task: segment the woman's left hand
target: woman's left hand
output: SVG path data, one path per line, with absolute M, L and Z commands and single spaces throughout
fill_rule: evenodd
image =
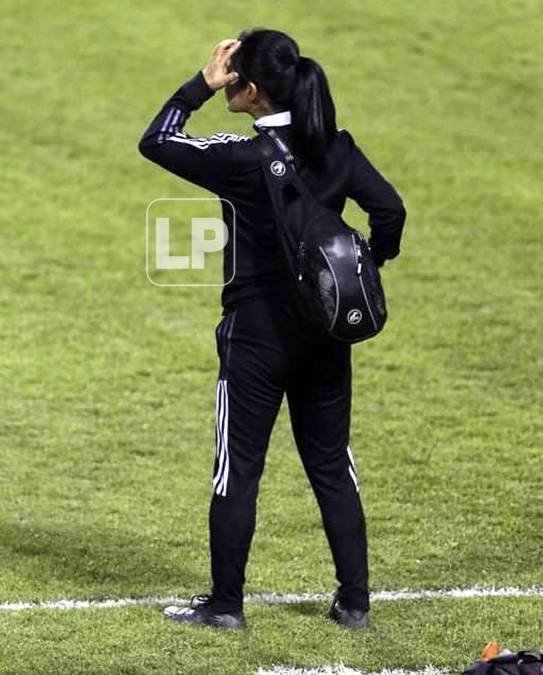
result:
M 226 39 L 217 44 L 213 50 L 206 66 L 202 71 L 205 80 L 209 87 L 215 91 L 220 89 L 227 85 L 235 83 L 239 75 L 235 72 L 228 72 L 229 61 L 232 55 L 241 46 L 241 41 L 234 39 Z

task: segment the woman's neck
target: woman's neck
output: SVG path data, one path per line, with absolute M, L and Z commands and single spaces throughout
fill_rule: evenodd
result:
M 262 117 L 267 116 L 279 111 L 273 108 L 270 104 L 264 102 L 260 102 L 255 105 L 253 109 L 248 111 L 251 116 L 256 120 Z

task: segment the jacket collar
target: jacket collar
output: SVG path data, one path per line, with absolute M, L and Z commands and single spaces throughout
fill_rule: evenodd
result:
M 281 127 L 290 125 L 292 122 L 291 112 L 288 110 L 275 113 L 261 117 L 255 121 L 253 125 L 255 128 L 270 127 Z

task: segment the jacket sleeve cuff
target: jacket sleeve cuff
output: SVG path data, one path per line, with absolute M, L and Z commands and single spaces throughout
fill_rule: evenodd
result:
M 168 102 L 168 105 L 176 105 L 190 111 L 198 109 L 209 99 L 215 94 L 215 90 L 211 89 L 206 82 L 201 69 L 198 73 L 182 85 L 172 96 Z

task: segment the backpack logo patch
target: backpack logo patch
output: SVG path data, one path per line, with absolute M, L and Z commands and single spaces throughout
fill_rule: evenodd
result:
M 278 176 L 283 176 L 285 173 L 286 169 L 285 165 L 282 161 L 276 160 L 277 161 L 273 161 L 270 165 L 270 170 L 273 175 Z
M 362 319 L 362 313 L 360 309 L 352 309 L 348 311 L 347 316 L 347 322 L 352 325 L 355 325 L 360 323 Z

